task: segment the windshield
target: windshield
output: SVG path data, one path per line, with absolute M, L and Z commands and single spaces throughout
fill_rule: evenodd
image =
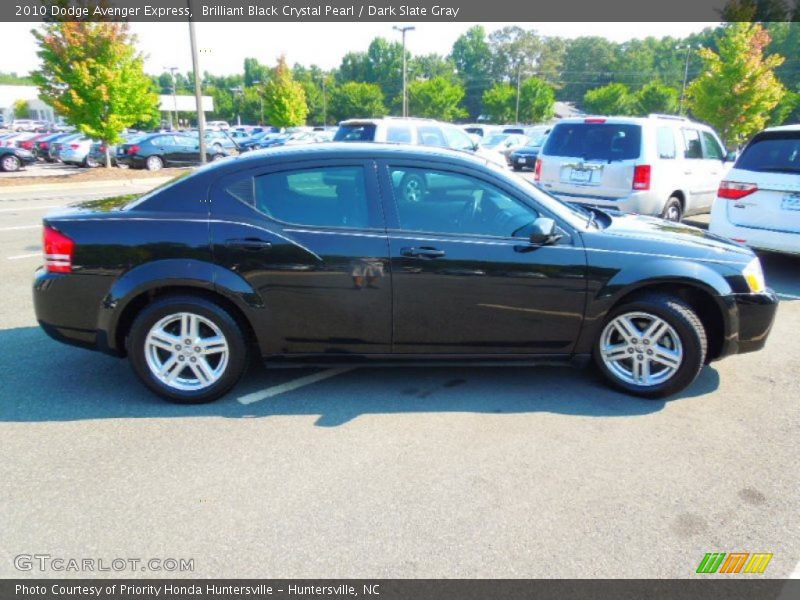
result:
M 555 126 L 548 137 L 543 149 L 544 155 L 581 158 L 585 160 L 601 160 L 610 162 L 621 160 L 629 160 L 639 158 L 641 151 L 641 126 L 633 124 L 595 123 L 561 123 Z
M 762 137 L 757 137 L 745 150 L 736 164 L 735 168 L 753 171 L 800 173 L 800 132 L 782 132 L 766 134 Z
M 508 134 L 492 134 L 482 140 L 481 145 L 486 146 L 493 146 L 502 143 L 507 137 L 508 139 Z

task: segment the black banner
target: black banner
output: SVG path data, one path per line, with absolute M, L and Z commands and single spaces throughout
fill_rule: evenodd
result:
M 356 598 L 380 600 L 556 600 L 612 599 L 617 600 L 788 600 L 800 597 L 800 580 L 781 580 L 757 579 L 746 576 L 719 578 L 710 575 L 708 579 L 676 580 L 382 580 L 208 580 L 113 580 L 109 579 L 39 580 L 0 580 L 0 597 L 4 600 L 85 600 L 91 598 L 101 600 L 241 600 L 302 599 L 349 600 Z
M 528 0 L 444 0 L 370 1 L 340 0 L 322 3 L 312 0 L 289 2 L 265 0 L 66 0 L 4 0 L 0 4 L 0 21 L 31 22 L 49 20 L 83 21 L 91 20 L 164 21 L 184 21 L 190 18 L 198 22 L 247 21 L 280 22 L 378 22 L 395 21 L 418 22 L 556 22 L 563 21 L 598 22 L 757 21 L 784 21 L 800 19 L 800 0 L 776 0 L 770 3 L 759 0 L 673 0 L 669 2 L 633 0 Z

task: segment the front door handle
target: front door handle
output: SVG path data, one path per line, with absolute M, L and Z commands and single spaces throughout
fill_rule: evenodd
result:
M 445 257 L 445 251 L 430 247 L 405 247 L 400 249 L 400 254 L 405 257 L 422 258 L 427 259 Z
M 225 246 L 230 247 L 238 248 L 251 251 L 266 250 L 270 249 L 273 246 L 271 242 L 257 238 L 234 238 L 225 240 Z

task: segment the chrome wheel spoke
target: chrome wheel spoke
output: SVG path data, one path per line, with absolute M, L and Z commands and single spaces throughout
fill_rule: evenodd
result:
M 179 359 L 177 354 L 173 354 L 161 367 L 159 375 L 163 381 L 172 382 L 182 370 L 183 366 Z
M 606 359 L 612 361 L 616 361 L 628 358 L 631 356 L 627 349 L 629 345 L 625 344 L 619 344 L 607 346 L 603 349 L 603 353 Z
M 655 345 L 658 340 L 664 335 L 669 328 L 669 325 L 661 319 L 654 319 L 653 321 L 642 334 L 642 337 L 647 340 L 652 344 Z
M 215 337 L 203 338 L 198 342 L 198 346 L 200 349 L 200 354 L 203 355 L 217 354 L 222 352 L 226 352 L 228 348 L 225 339 L 220 336 L 213 336 Z
M 650 385 L 650 361 L 646 359 L 638 360 L 638 359 L 633 362 L 633 375 L 637 382 L 643 385 Z
M 173 335 L 162 330 L 160 331 L 156 331 L 151 333 L 148 338 L 148 343 L 156 347 L 171 353 L 175 352 L 176 348 L 176 345 L 180 345 L 180 339 Z
M 626 342 L 629 342 L 641 334 L 638 329 L 631 319 L 623 315 L 614 321 L 615 328 Z
M 650 359 L 657 363 L 672 368 L 676 368 L 680 365 L 681 359 L 681 355 L 674 351 L 659 346 L 653 347 L 653 354 Z
M 196 363 L 191 364 L 192 371 L 194 372 L 198 379 L 206 384 L 213 383 L 217 378 L 213 370 L 204 358 L 199 358 Z

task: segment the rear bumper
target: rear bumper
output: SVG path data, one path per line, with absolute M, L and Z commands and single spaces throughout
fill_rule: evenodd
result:
M 732 294 L 724 298 L 729 308 L 730 314 L 730 328 L 724 342 L 720 358 L 734 354 L 741 354 L 759 350 L 764 347 L 775 318 L 779 302 L 775 293 L 771 289 L 764 293 L 756 294 Z
M 761 250 L 792 254 L 800 254 L 800 233 L 794 233 L 738 226 L 731 223 L 724 212 L 724 206 L 718 208 L 719 202 L 715 202 L 709 228 L 710 232 L 723 237 L 741 242 L 752 248 Z
M 144 168 L 145 164 L 145 160 L 141 158 L 122 155 L 115 158 L 115 159 L 118 164 L 126 166 L 133 168 Z

